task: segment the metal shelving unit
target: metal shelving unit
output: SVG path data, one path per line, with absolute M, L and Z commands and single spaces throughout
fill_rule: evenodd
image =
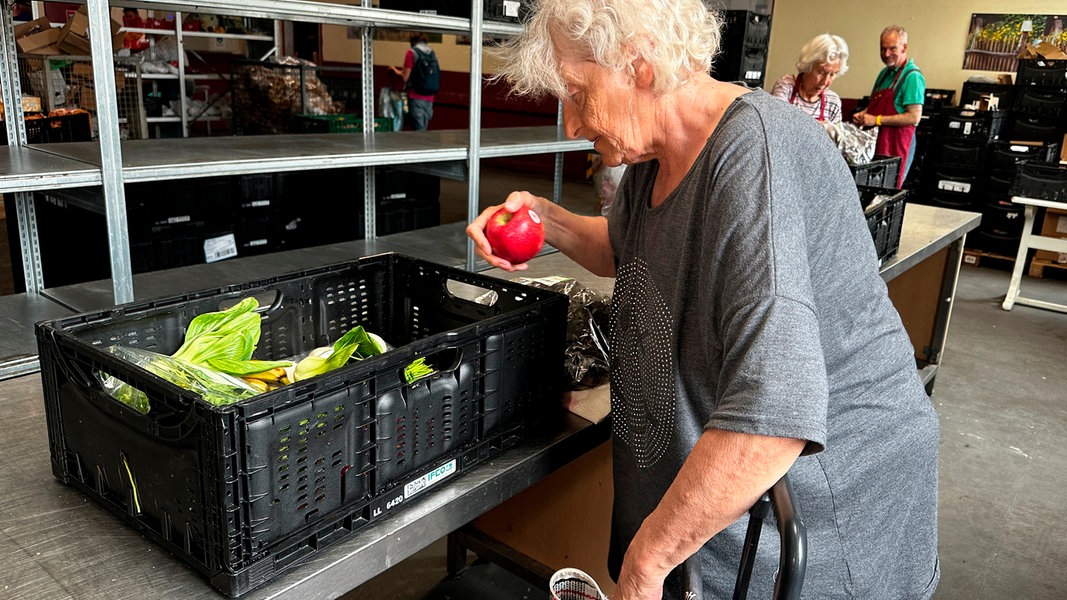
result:
M 373 69 L 362 70 L 364 135 L 324 135 L 262 136 L 122 141 L 116 110 L 98 111 L 99 140 L 93 142 L 27 145 L 22 120 L 16 52 L 10 15 L 3 13 L 0 34 L 0 99 L 14 109 L 6 124 L 11 145 L 0 149 L 0 193 L 14 194 L 27 292 L 0 299 L 0 379 L 37 369 L 33 322 L 78 311 L 77 307 L 46 291 L 41 267 L 32 192 L 81 187 L 101 186 L 108 231 L 114 304 L 135 300 L 126 217 L 124 183 L 129 182 L 329 168 L 420 164 L 455 171 L 449 166 L 465 162 L 468 185 L 468 217 L 473 220 L 478 211 L 480 158 L 556 153 L 555 190 L 561 189 L 562 152 L 591 150 L 591 142 L 567 140 L 558 126 L 481 131 L 481 77 L 471 76 L 469 130 L 373 134 Z M 362 28 L 362 64 L 373 64 L 373 28 L 399 28 L 471 35 L 471 74 L 482 73 L 482 34 L 509 35 L 519 32 L 521 25 L 482 20 L 483 0 L 472 0 L 472 19 L 372 8 L 369 0 L 360 6 L 305 0 L 140 0 L 121 3 L 121 7 L 193 12 L 350 26 Z M 114 59 L 110 45 L 110 1 L 87 0 L 97 107 L 115 107 Z M 363 189 L 366 244 L 376 243 L 374 169 L 366 169 Z M 441 243 L 458 243 L 453 227 L 442 226 Z M 475 270 L 476 263 L 472 245 L 466 238 L 466 269 Z M 434 230 L 420 230 L 419 240 L 433 238 Z
M 179 123 L 182 137 L 188 137 L 190 123 L 199 119 L 207 122 L 209 128 L 211 120 L 220 120 L 220 117 L 209 117 L 202 115 L 191 116 L 188 111 L 190 94 L 188 82 L 205 81 L 224 79 L 220 74 L 199 74 L 186 72 L 187 62 L 186 53 L 192 51 L 186 48 L 185 38 L 211 38 L 247 41 L 259 41 L 270 42 L 275 45 L 264 55 L 256 58 L 261 61 L 278 53 L 276 42 L 279 37 L 280 25 L 275 20 L 272 35 L 223 33 L 202 31 L 191 31 L 182 29 L 183 13 L 176 10 L 173 15 L 174 29 L 144 28 L 123 28 L 123 32 L 144 34 L 152 39 L 154 45 L 156 38 L 174 37 L 178 48 L 176 72 L 171 74 L 163 73 L 146 73 L 138 75 L 140 80 L 153 82 L 154 87 L 159 82 L 171 81 L 177 85 L 180 110 L 174 116 L 146 116 L 147 125 L 157 125 L 168 123 Z

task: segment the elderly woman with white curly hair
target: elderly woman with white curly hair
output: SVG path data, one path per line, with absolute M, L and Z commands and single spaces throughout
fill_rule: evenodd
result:
M 842 104 L 838 94 L 829 89 L 834 80 L 848 70 L 847 62 L 849 51 L 846 42 L 839 36 L 824 33 L 815 37 L 803 46 L 796 64 L 797 73 L 784 75 L 772 86 L 771 95 L 787 101 L 821 122 L 838 123 L 842 121 Z
M 708 72 L 719 43 L 719 21 L 699 0 L 537 0 L 523 31 L 497 50 L 501 76 L 520 94 L 553 95 L 561 102 L 565 135 L 590 140 L 608 165 L 628 164 L 609 216 L 578 215 L 529 192 L 512 192 L 502 204 L 510 211 L 534 210 L 545 224 L 546 242 L 596 275 L 615 277 L 610 325 L 612 436 L 614 496 L 608 569 L 617 583 L 612 600 L 726 598 L 735 584 L 745 533 L 746 511 L 787 472 L 807 529 L 807 568 L 802 591 L 810 598 L 929 598 L 938 583 L 936 510 L 939 420 L 917 372 L 911 343 L 879 274 L 879 264 L 851 174 L 837 149 L 816 122 L 765 92 L 713 79 Z M 749 587 L 753 598 L 771 598 L 777 564 L 778 531 L 766 523 Z M 527 268 L 498 257 L 483 233 L 495 206 L 486 208 L 466 229 L 477 254 L 491 265 L 511 272 Z

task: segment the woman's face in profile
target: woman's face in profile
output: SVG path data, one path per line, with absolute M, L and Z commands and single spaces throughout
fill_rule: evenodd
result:
M 561 98 L 565 133 L 572 139 L 583 138 L 590 140 L 607 165 L 616 166 L 623 163 L 629 155 L 631 162 L 638 155 L 633 152 L 637 130 L 634 124 L 640 115 L 634 115 L 632 78 L 601 66 L 585 51 L 573 42 L 561 41 L 554 36 L 559 71 L 567 87 L 565 97 Z
M 802 77 L 802 86 L 806 96 L 810 97 L 819 95 L 829 88 L 840 72 L 840 60 L 833 61 L 823 61 L 815 63 L 809 72 Z

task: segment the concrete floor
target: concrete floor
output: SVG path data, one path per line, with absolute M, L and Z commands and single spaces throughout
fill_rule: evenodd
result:
M 1000 307 L 1011 274 L 1004 265 L 984 258 L 979 266 L 963 265 L 943 359 L 932 398 L 941 416 L 940 557 L 943 575 L 935 600 L 1000 600 L 1006 598 L 1057 600 L 1067 597 L 1067 515 L 1063 498 L 1067 490 L 1067 314 L 1018 305 L 1009 312 Z M 545 598 L 545 594 L 487 567 L 478 567 L 479 578 L 470 578 L 465 586 L 438 585 L 445 576 L 445 545 L 443 539 L 345 596 L 345 600 L 430 600 L 492 598 L 499 600 Z M 551 181 L 483 171 L 483 204 L 500 201 L 510 189 L 527 189 L 544 194 L 551 194 Z M 1045 279 L 1023 278 L 1023 294 L 1067 304 L 1067 279 L 1063 270 L 1046 269 Z M 451 193 L 465 199 L 466 185 L 443 184 L 443 222 L 465 218 L 465 201 L 448 200 Z M 591 184 L 566 183 L 565 203 L 579 210 L 592 210 L 595 202 Z

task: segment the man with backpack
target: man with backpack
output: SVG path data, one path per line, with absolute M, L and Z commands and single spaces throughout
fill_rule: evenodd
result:
M 417 32 L 410 37 L 410 46 L 405 55 L 403 69 L 391 67 L 392 71 L 403 78 L 408 97 L 408 117 L 412 130 L 426 130 L 433 113 L 433 103 L 440 86 L 440 69 L 436 55 L 428 45 L 427 35 Z

